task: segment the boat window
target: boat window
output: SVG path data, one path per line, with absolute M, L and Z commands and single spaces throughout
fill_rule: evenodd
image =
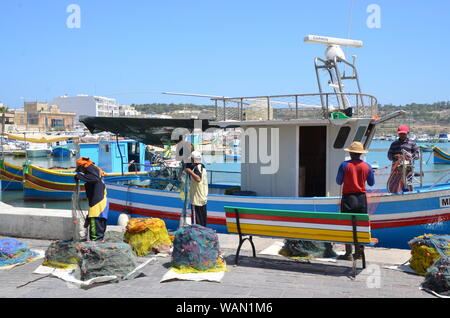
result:
M 360 126 L 357 131 L 353 141 L 357 141 L 361 142 L 367 129 L 367 126 Z
M 334 147 L 335 149 L 339 149 L 343 148 L 345 144 L 351 129 L 349 126 L 344 126 L 346 127 L 341 127 L 334 143 Z

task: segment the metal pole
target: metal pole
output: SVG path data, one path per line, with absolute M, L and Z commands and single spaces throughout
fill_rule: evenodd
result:
M 270 99 L 271 98 L 267 97 L 267 102 L 268 112 L 268 116 L 267 120 L 270 120 Z
M 121 172 L 123 177 L 124 173 L 123 166 L 124 165 L 123 160 L 123 155 L 122 155 L 118 139 L 118 135 L 116 135 L 116 142 L 120 156 L 121 160 Z
M 298 95 L 295 95 L 296 110 L 296 119 L 298 119 Z
M 224 112 L 224 119 L 222 120 L 226 121 L 226 102 L 227 101 L 223 100 Z
M 4 136 L 5 124 L 5 113 L 3 113 L 2 116 L 2 123 L 1 140 L 1 149 L 2 147 L 1 157 L 0 159 L 3 160 L 4 158 L 3 140 Z
M 420 186 L 421 190 L 423 186 L 423 165 L 422 154 L 422 150 L 419 146 L 420 165 Z

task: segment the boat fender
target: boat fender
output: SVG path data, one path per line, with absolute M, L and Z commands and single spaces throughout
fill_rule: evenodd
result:
M 118 225 L 122 227 L 122 229 L 126 230 L 125 229 L 127 225 L 129 220 L 129 216 L 125 213 L 121 213 L 118 218 Z

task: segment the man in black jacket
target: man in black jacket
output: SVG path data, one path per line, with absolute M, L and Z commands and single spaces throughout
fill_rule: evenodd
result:
M 89 204 L 88 215 L 85 226 L 89 226 L 89 236 L 91 241 L 103 240 L 105 231 L 106 231 L 109 206 L 106 195 L 106 187 L 103 180 L 103 171 L 98 167 L 87 157 L 80 157 L 77 161 L 75 180 L 82 180 L 85 184 L 85 191 Z

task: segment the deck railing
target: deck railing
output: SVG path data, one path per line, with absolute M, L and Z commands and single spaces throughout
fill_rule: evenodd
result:
M 212 98 L 215 105 L 215 116 L 218 121 L 232 121 L 277 120 L 304 119 L 326 119 L 333 118 L 332 114 L 338 111 L 343 112 L 345 109 L 352 108 L 352 118 L 370 118 L 377 115 L 377 109 L 378 103 L 376 98 L 370 95 L 357 93 L 318 93 L 314 94 L 305 94 L 283 95 L 227 98 Z

